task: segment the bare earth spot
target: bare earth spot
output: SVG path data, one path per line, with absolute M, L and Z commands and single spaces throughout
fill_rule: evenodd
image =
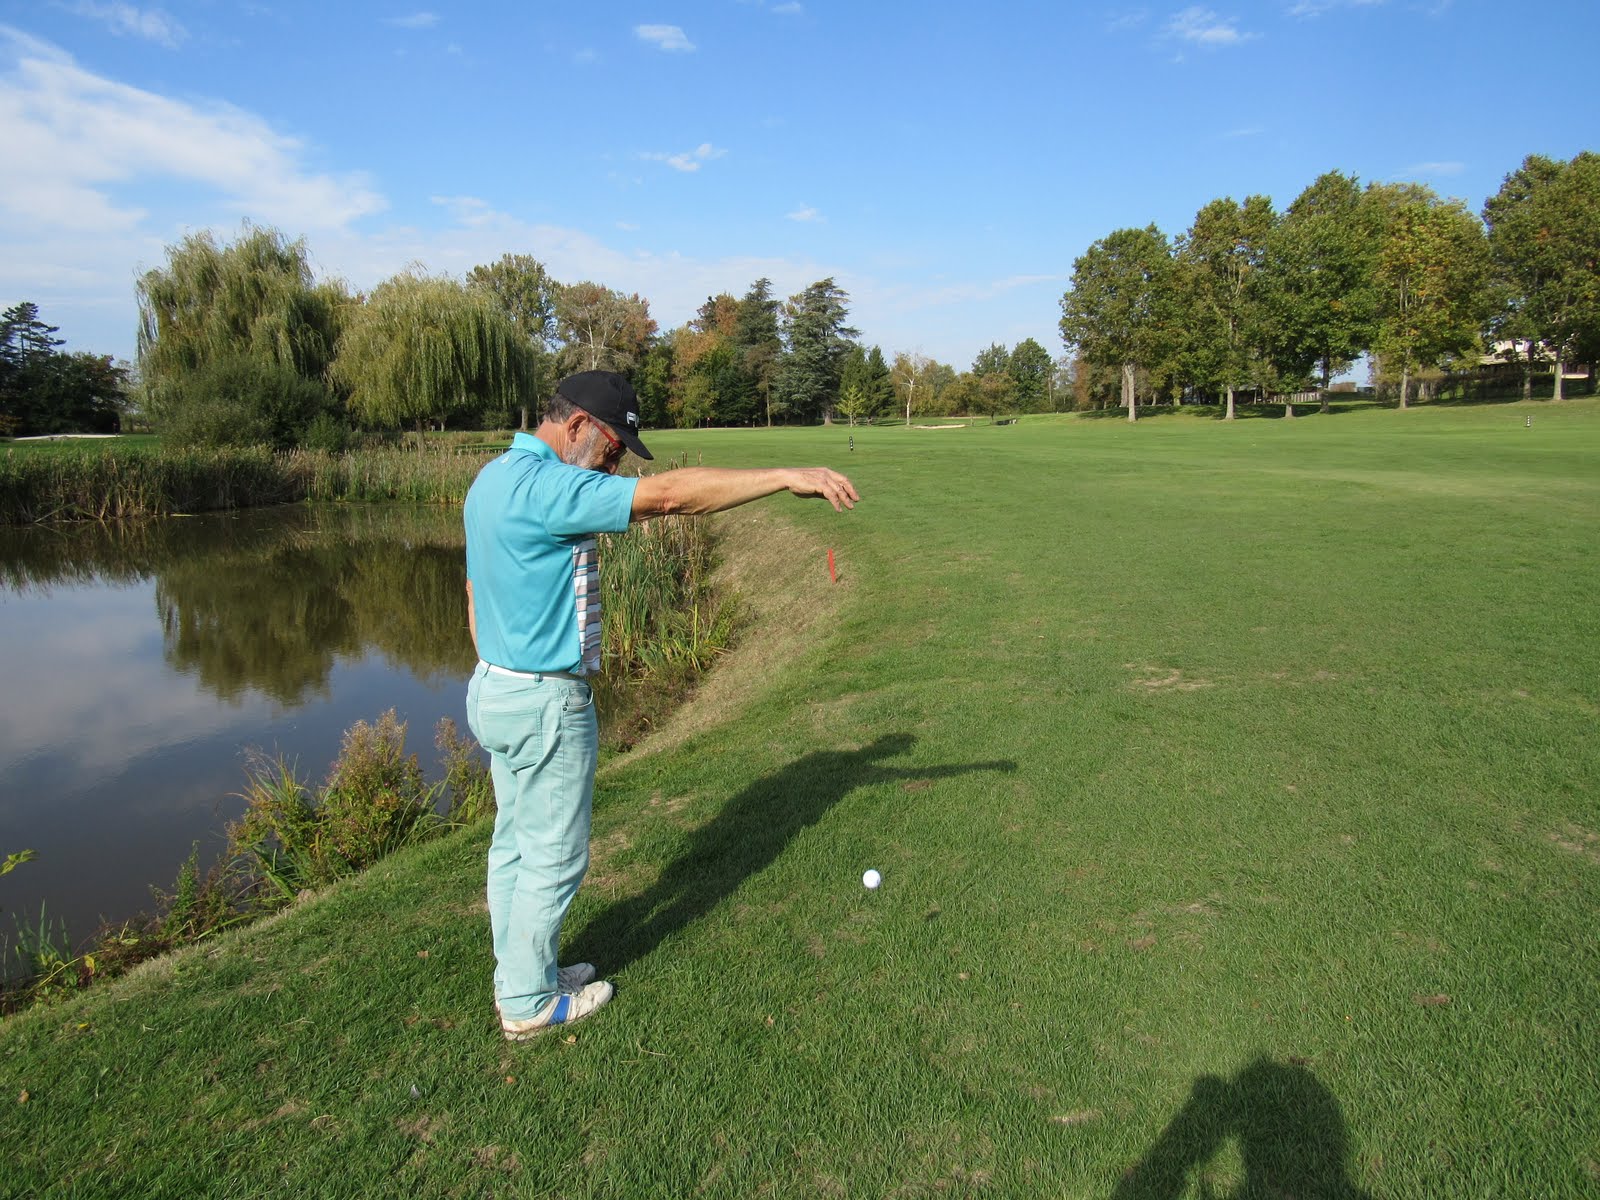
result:
M 1564 851 L 1581 856 L 1593 865 L 1600 865 L 1600 835 L 1574 823 L 1566 822 L 1559 831 L 1548 834 L 1550 841 Z
M 396 1126 L 404 1133 L 417 1138 L 426 1143 L 432 1143 L 441 1123 L 426 1115 L 422 1115 L 412 1120 L 396 1119 Z
M 303 1103 L 295 1100 L 288 1100 L 272 1114 L 245 1122 L 240 1127 L 241 1132 L 250 1132 L 258 1129 L 274 1121 L 295 1116 L 305 1111 L 306 1107 Z
M 1150 691 L 1164 690 L 1191 691 L 1215 686 L 1213 681 L 1201 678 L 1184 678 L 1182 671 L 1174 668 L 1163 668 L 1151 665 L 1135 666 L 1129 664 L 1128 669 L 1144 672 L 1144 677 L 1134 681 L 1135 685 Z
M 1150 949 L 1157 943 L 1157 939 L 1155 935 L 1151 934 L 1140 938 L 1130 940 L 1129 944 L 1131 948 L 1137 951 L 1144 951 Z
M 1428 1007 L 1440 1007 L 1450 1005 L 1451 997 L 1445 994 L 1436 994 L 1430 995 L 1418 994 L 1413 996 L 1414 1002 L 1421 1006 Z
M 1099 1109 L 1085 1109 L 1051 1117 L 1051 1122 L 1066 1126 L 1080 1126 L 1092 1122 L 1102 1115 Z
M 500 1146 L 492 1144 L 487 1146 L 476 1148 L 473 1152 L 473 1159 L 482 1168 L 514 1173 L 520 1169 L 520 1163 L 516 1152 L 507 1154 Z
M 913 780 L 905 782 L 902 786 L 905 792 L 918 792 L 926 790 L 932 787 L 933 785 L 931 780 L 924 779 L 920 780 Z

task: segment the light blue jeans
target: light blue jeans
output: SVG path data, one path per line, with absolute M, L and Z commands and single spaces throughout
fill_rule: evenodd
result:
M 467 724 L 489 755 L 497 812 L 488 858 L 487 895 L 495 960 L 494 989 L 504 1017 L 515 1020 L 531 1019 L 557 995 L 557 957 L 561 924 L 588 867 L 593 785 L 598 753 L 598 729 L 590 686 L 582 680 L 558 676 L 519 678 L 492 672 L 481 662 L 474 672 L 467 693 Z

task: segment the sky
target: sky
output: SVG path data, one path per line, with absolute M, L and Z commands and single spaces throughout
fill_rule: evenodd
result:
M 506 253 L 532 254 L 564 283 L 588 279 L 646 298 L 662 331 L 684 323 L 711 294 L 742 294 L 763 275 L 781 298 L 829 276 L 845 290 L 864 344 L 925 354 L 964 370 L 987 345 L 1033 339 L 1058 356 L 1060 304 L 1077 256 L 1114 229 L 1151 223 L 1176 236 L 1208 200 L 1265 193 L 1282 209 L 1323 171 L 1425 183 L 1478 209 L 1530 152 L 1561 158 L 1600 148 L 1600 112 L 1587 55 L 1600 33 L 1600 0 L 1217 0 L 1216 5 L 835 0 L 647 0 L 643 3 L 206 0 L 157 6 L 111 0 L 0 0 L 0 307 L 31 299 L 72 349 L 133 358 L 138 317 L 135 282 L 188 233 L 233 239 L 247 220 L 305 240 L 315 271 L 363 290 L 408 267 L 459 276 Z

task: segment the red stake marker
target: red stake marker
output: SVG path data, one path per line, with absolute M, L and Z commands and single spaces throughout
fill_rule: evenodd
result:
M 835 562 L 834 550 L 830 548 L 827 553 L 828 562 L 828 566 L 830 574 L 830 579 L 832 583 L 837 583 L 837 576 Z

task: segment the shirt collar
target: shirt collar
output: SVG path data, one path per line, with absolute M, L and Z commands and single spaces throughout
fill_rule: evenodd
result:
M 529 433 L 519 431 L 514 434 L 510 449 L 528 451 L 547 459 L 556 460 L 558 457 L 554 449 L 541 439 Z

